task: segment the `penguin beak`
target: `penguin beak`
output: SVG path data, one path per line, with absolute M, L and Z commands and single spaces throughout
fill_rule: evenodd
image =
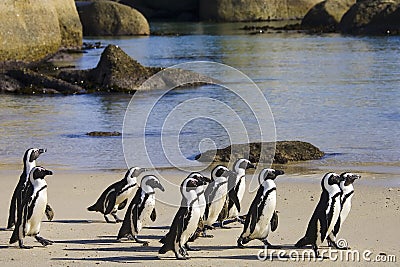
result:
M 208 183 L 212 182 L 212 180 L 208 177 L 203 176 L 204 181 Z
M 247 169 L 252 168 L 254 168 L 255 170 L 256 166 L 254 164 L 250 163 L 248 163 L 247 168 Z
M 53 175 L 53 172 L 49 170 L 46 170 L 45 173 L 46 177 L 48 175 Z
M 41 154 L 46 152 L 48 150 L 46 148 L 42 148 L 38 150 L 38 153 Z
M 285 174 L 284 173 L 284 171 L 280 170 L 275 170 L 275 175 L 277 176 Z
M 160 184 L 162 183 L 157 183 L 155 187 L 155 188 L 159 188 L 163 193 L 165 191 L 164 187 Z

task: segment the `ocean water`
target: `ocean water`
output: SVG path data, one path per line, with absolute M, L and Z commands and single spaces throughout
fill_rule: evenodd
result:
M 244 24 L 226 24 L 182 23 L 170 24 L 158 23 L 152 25 L 152 30 L 160 32 L 180 32 L 180 35 L 119 38 L 93 38 L 84 40 L 91 42 L 100 41 L 104 44 L 116 44 L 143 65 L 169 67 L 177 64 L 195 61 L 209 61 L 225 64 L 247 75 L 258 86 L 270 107 L 244 102 L 243 98 L 254 96 L 255 89 L 249 84 L 236 82 L 235 77 L 229 76 L 230 87 L 240 87 L 241 92 L 239 97 L 228 88 L 217 85 L 207 85 L 172 90 L 165 94 L 150 113 L 146 126 L 136 128 L 133 120 L 129 134 L 124 135 L 125 146 L 128 142 L 141 143 L 145 137 L 147 153 L 155 167 L 166 167 L 178 165 L 199 165 L 195 161 L 185 160 L 208 148 L 225 146 L 233 139 L 237 142 L 265 140 L 300 140 L 312 143 L 328 154 L 321 160 L 312 162 L 313 167 L 343 168 L 395 174 L 400 174 L 400 37 L 354 37 L 335 34 L 323 35 L 308 35 L 300 33 L 282 33 L 251 35 L 238 29 Z M 126 168 L 124 150 L 131 155 L 128 164 L 141 165 L 143 153 L 123 146 L 122 137 L 87 137 L 85 133 L 91 131 L 123 131 L 124 115 L 133 96 L 122 94 L 95 94 L 91 95 L 56 96 L 34 96 L 0 95 L 0 166 L 20 165 L 23 153 L 27 147 L 46 147 L 49 151 L 39 159 L 39 163 L 70 170 L 109 170 Z M 97 49 L 78 56 L 68 63 L 82 69 L 95 67 L 103 49 Z M 135 111 L 147 111 L 146 105 L 158 97 L 158 92 L 146 92 L 137 95 L 131 104 Z M 267 136 L 260 133 L 256 114 L 273 115 Z M 181 153 L 182 162 L 171 160 L 164 153 L 170 149 Z M 215 65 L 202 69 L 223 76 L 225 72 Z M 181 103 L 186 108 L 174 113 L 173 120 L 168 117 Z M 246 135 L 235 136 L 245 128 Z M 194 114 L 204 115 L 188 120 Z M 231 116 L 232 109 L 238 117 Z

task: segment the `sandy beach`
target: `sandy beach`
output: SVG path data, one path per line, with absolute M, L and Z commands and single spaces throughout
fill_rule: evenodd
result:
M 43 247 L 31 237 L 26 237 L 25 244 L 35 246 L 30 250 L 20 250 L 17 244 L 9 245 L 8 241 L 12 232 L 4 229 L 7 219 L 10 198 L 20 173 L 16 170 L 1 170 L 2 185 L 0 204 L 0 265 L 5 266 L 92 266 L 96 265 L 120 266 L 123 262 L 139 266 L 263 266 L 267 264 L 284 264 L 288 261 L 301 265 L 316 261 L 302 253 L 311 249 L 294 249 L 293 244 L 304 235 L 307 224 L 320 195 L 320 182 L 323 172 L 305 175 L 292 175 L 288 173 L 276 179 L 278 193 L 277 198 L 277 210 L 279 210 L 279 225 L 277 230 L 270 234 L 269 241 L 273 244 L 282 245 L 282 250 L 268 251 L 266 262 L 259 260 L 257 256 L 263 247 L 261 241 L 251 241 L 245 249 L 236 248 L 236 241 L 243 227 L 238 223 L 230 224 L 231 229 L 217 229 L 210 232 L 215 238 L 200 238 L 191 245 L 201 251 L 190 252 L 190 259 L 186 261 L 177 261 L 171 252 L 159 258 L 158 251 L 161 245 L 158 241 L 167 231 L 177 208 L 158 202 L 156 206 L 158 216 L 156 221 L 141 232 L 140 238 L 150 240 L 149 246 L 145 247 L 129 241 L 117 242 L 116 237 L 120 224 L 107 224 L 100 213 L 87 212 L 86 208 L 93 203 L 105 187 L 124 176 L 122 172 L 87 173 L 55 170 L 54 176 L 47 178 L 49 202 L 55 211 L 55 216 L 53 222 L 43 221 L 41 235 L 56 242 L 51 246 Z M 355 193 L 351 212 L 339 234 L 339 238 L 344 238 L 354 254 L 350 255 L 343 251 L 330 251 L 331 255 L 324 254 L 326 258 L 322 261 L 318 260 L 315 264 L 327 265 L 338 264 L 343 265 L 347 263 L 362 265 L 375 261 L 399 261 L 400 253 L 398 225 L 400 221 L 400 188 L 396 176 L 390 181 L 379 175 L 362 173 L 362 179 L 355 182 Z M 185 176 L 184 172 L 170 171 L 164 175 L 173 181 L 181 181 Z M 243 205 L 246 212 L 254 195 L 246 192 Z M 325 243 L 320 252 L 329 251 Z M 125 209 L 118 213 L 120 217 L 124 217 Z

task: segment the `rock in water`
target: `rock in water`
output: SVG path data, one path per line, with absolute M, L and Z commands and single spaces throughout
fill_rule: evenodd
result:
M 274 157 L 272 155 L 274 144 L 269 142 L 261 143 L 236 144 L 220 149 L 214 150 L 210 150 L 196 156 L 195 159 L 204 162 L 229 162 L 232 156 L 234 159 L 248 156 L 249 160 L 253 162 L 271 163 L 273 157 L 273 163 L 284 164 L 293 161 L 300 161 L 320 159 L 324 156 L 324 152 L 323 152 L 313 145 L 309 143 L 300 141 L 276 141 L 276 148 Z
M 351 34 L 366 34 L 373 35 L 400 34 L 400 0 L 393 0 L 389 1 L 385 0 L 366 0 L 362 1 L 357 1 L 343 17 L 339 25 L 340 32 Z
M 83 27 L 83 34 L 86 36 L 99 36 L 110 35 L 114 36 L 121 35 L 150 35 L 150 27 L 145 17 L 137 10 L 125 5 L 110 1 L 98 1 L 94 2 L 80 2 L 76 4 Z

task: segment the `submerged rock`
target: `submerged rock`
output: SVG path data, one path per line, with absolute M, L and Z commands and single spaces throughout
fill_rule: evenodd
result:
M 273 156 L 273 163 L 282 164 L 295 161 L 300 161 L 321 159 L 325 154 L 318 148 L 308 142 L 296 141 L 277 141 L 276 146 L 275 155 L 272 155 L 274 146 L 274 143 L 260 143 L 236 144 L 220 149 L 214 150 L 210 150 L 196 156 L 195 159 L 204 162 L 229 162 L 232 156 L 235 159 L 243 157 L 248 157 L 250 161 L 255 162 L 271 163 Z
M 111 132 L 99 131 L 92 131 L 94 132 L 90 132 L 86 133 L 86 135 L 94 137 L 104 137 L 117 136 L 121 136 L 122 134 L 122 133 L 115 131 Z

